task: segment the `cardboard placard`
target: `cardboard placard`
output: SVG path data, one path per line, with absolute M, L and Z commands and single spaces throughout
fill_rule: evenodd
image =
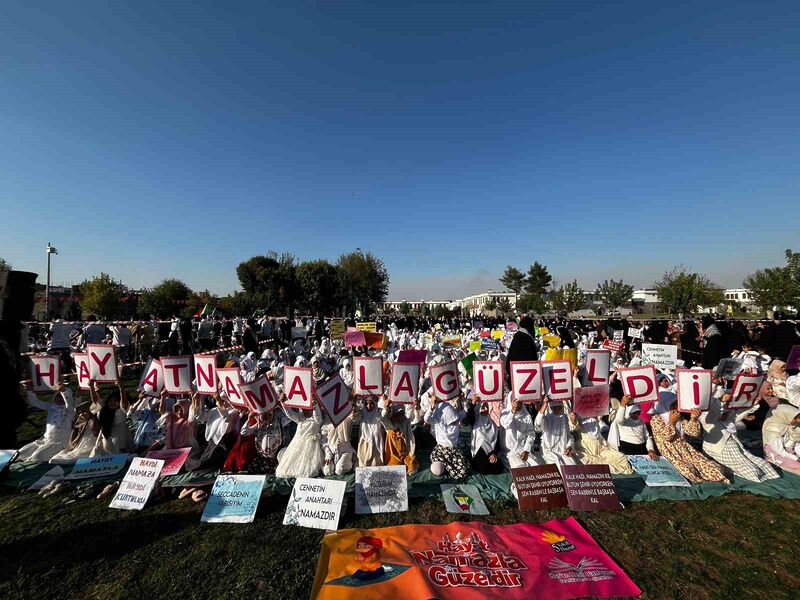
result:
M 540 361 L 514 361 L 510 363 L 512 398 L 517 401 L 528 403 L 539 401 L 542 397 L 542 369 Z
M 331 340 L 336 341 L 343 340 L 345 331 L 345 325 L 344 320 L 340 319 L 333 319 L 330 324 L 330 328 Z
M 216 523 L 220 522 L 243 523 L 249 523 L 253 521 L 261 496 L 266 475 L 219 475 L 215 481 L 201 518 L 201 522 Z
M 567 498 L 563 480 L 557 466 L 553 464 L 546 465 L 522 467 L 511 470 L 512 478 L 516 488 L 519 506 L 520 510 L 535 510 L 548 509 L 567 506 Z
M 381 333 L 363 332 L 365 344 L 368 348 L 380 350 L 384 349 L 387 345 L 386 339 L 384 334 Z
M 344 341 L 347 348 L 359 346 L 366 346 L 366 339 L 363 331 L 355 330 L 349 330 L 344 333 Z
M 196 387 L 197 392 L 203 394 L 213 394 L 217 392 L 218 388 L 218 382 L 216 370 L 216 358 L 215 354 L 207 355 L 194 354 Z
M 629 396 L 634 403 L 658 401 L 658 389 L 656 377 L 656 371 L 654 365 L 643 365 L 645 366 L 629 367 L 619 369 L 619 375 L 623 388 L 624 393 Z
M 582 378 L 582 386 L 606 385 L 609 383 L 609 379 L 611 360 L 611 352 L 607 349 L 587 349 L 584 364 L 584 370 Z
M 398 356 L 397 362 L 402 363 L 416 363 L 421 365 L 425 363 L 427 356 L 427 350 L 401 350 Z
M 291 327 L 291 337 L 294 341 L 294 339 L 299 339 L 306 338 L 307 334 L 305 327 L 298 327 L 294 326 L 296 327 Z
M 677 353 L 678 348 L 674 345 L 660 344 L 643 343 L 641 353 L 642 363 L 654 365 L 659 371 L 674 371 L 676 367 Z
M 467 484 L 441 484 L 441 489 L 445 504 L 446 509 L 449 513 L 456 514 L 486 515 L 490 514 L 488 508 L 482 498 L 478 486 Z
M 119 472 L 124 467 L 129 456 L 127 453 L 107 456 L 78 458 L 70 473 L 64 479 L 68 480 L 90 478 L 109 475 Z
M 405 465 L 397 465 L 393 466 L 369 467 L 359 467 L 355 469 L 355 514 L 369 514 L 389 512 L 404 512 L 408 510 L 408 494 L 407 471 Z
M 635 339 L 639 339 L 642 338 L 643 329 L 641 328 L 637 328 L 629 327 L 627 333 L 628 337 Z
M 609 414 L 610 397 L 609 396 L 610 389 L 609 385 L 597 385 L 599 386 L 582 387 L 574 389 L 574 394 L 573 411 L 580 417 L 584 418 L 605 416 Z
M 311 410 L 313 406 L 314 381 L 313 376 L 313 369 L 305 367 L 284 367 L 284 391 L 286 395 L 286 399 L 283 404 L 285 407 L 306 410 Z
M 375 333 L 377 330 L 377 322 L 362 322 L 360 323 L 356 323 L 356 329 L 360 331 L 366 332 L 370 332 Z
M 429 369 L 431 384 L 434 393 L 437 398 L 447 401 L 458 397 L 460 393 L 459 373 L 458 372 L 457 362 L 453 360 L 448 362 L 430 366 Z
M 34 355 L 30 357 L 31 363 L 32 392 L 38 392 L 55 391 L 61 380 L 61 360 L 60 356 L 42 355 Z
M 156 450 L 152 450 L 147 453 L 148 458 L 158 459 L 164 462 L 159 476 L 164 477 L 179 473 L 190 453 L 192 449 L 189 447 L 181 448 Z
M 159 397 L 164 384 L 163 371 L 160 361 L 156 359 L 150 358 L 147 363 L 142 373 L 137 389 L 149 396 L 155 397 Z
M 743 359 L 731 358 L 722 358 L 720 361 L 715 370 L 715 377 L 716 377 L 728 380 L 733 379 L 740 371 L 743 365 Z
M 338 374 L 330 378 L 316 389 L 316 394 L 321 408 L 328 417 L 335 427 L 345 420 L 352 412 L 353 407 L 349 389 Z
M 765 374 L 755 374 L 753 375 L 742 373 L 736 375 L 731 391 L 731 400 L 727 406 L 731 409 L 746 409 L 752 407 L 758 396 L 762 385 L 765 378 Z
M 479 397 L 481 401 L 492 402 L 502 401 L 504 398 L 504 367 L 502 361 L 474 361 L 472 365 L 473 377 L 473 391 L 475 395 Z
M 191 365 L 192 357 L 189 355 L 175 356 L 161 357 L 160 361 L 163 372 L 164 388 L 169 394 L 184 394 L 192 392 L 191 381 Z
M 116 382 L 118 378 L 117 362 L 116 351 L 113 345 L 97 344 L 86 344 L 86 353 L 89 359 L 89 366 L 91 379 L 98 382 Z
M 337 530 L 347 482 L 340 480 L 332 480 L 316 478 L 298 478 L 295 482 L 284 516 L 283 525 L 292 525 L 325 530 Z
M 557 401 L 571 400 L 573 396 L 573 380 L 570 362 L 563 360 L 547 361 L 541 361 L 542 373 L 542 382 L 543 394 L 547 395 L 550 400 Z
M 252 382 L 239 384 L 239 390 L 249 411 L 254 414 L 265 414 L 274 410 L 278 402 L 278 395 L 271 382 L 265 375 L 263 375 Z
M 624 331 L 622 330 L 614 330 L 613 335 L 613 340 L 616 341 L 623 341 L 624 339 Z
M 164 464 L 163 460 L 148 458 L 134 457 L 132 462 L 109 506 L 111 508 L 130 510 L 141 510 L 146 503 L 157 481 Z
M 679 411 L 687 413 L 693 410 L 707 411 L 712 393 L 713 389 L 713 370 L 677 368 L 676 373 L 677 407 Z
M 419 363 L 415 362 L 410 363 L 396 362 L 392 364 L 390 383 L 388 397 L 391 402 L 406 404 L 411 404 L 415 403 L 418 397 L 419 381 L 421 368 Z
M 239 389 L 241 381 L 241 377 L 239 369 L 234 367 L 228 368 L 219 368 L 216 370 L 220 388 L 220 395 L 225 399 L 233 406 L 237 408 L 247 408 L 247 405 Z
M 578 511 L 611 510 L 619 510 L 623 508 L 619 501 L 618 495 L 611 476 L 609 464 L 596 464 L 594 465 L 562 465 L 561 470 L 569 506 L 571 510 Z
M 80 390 L 89 390 L 89 382 L 91 378 L 88 354 L 84 353 L 73 353 L 72 356 L 75 366 L 78 386 Z
M 353 358 L 354 378 L 354 394 L 356 397 L 379 396 L 383 393 L 383 362 L 381 357 L 377 356 L 373 357 L 369 356 L 358 356 Z
M 469 342 L 469 344 L 468 348 L 469 352 L 475 352 L 480 351 L 482 347 L 481 340 L 474 340 Z
M 656 461 L 651 460 L 648 455 L 629 455 L 627 458 L 634 469 L 644 480 L 646 485 L 650 487 L 662 487 L 667 486 L 690 487 L 691 484 L 684 478 L 666 458 L 662 456 Z

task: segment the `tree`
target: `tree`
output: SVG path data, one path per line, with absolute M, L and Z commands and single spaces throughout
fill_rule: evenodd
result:
M 514 292 L 516 297 L 520 294 L 526 282 L 525 274 L 514 266 L 508 265 L 499 281 L 505 288 Z
M 226 296 L 219 299 L 219 307 L 226 313 L 230 315 L 250 315 L 254 312 L 255 308 L 252 303 L 252 296 L 245 292 L 236 291 Z
M 7 271 L 11 271 L 13 268 L 11 264 L 4 259 L 0 257 L 0 272 Z
M 114 318 L 119 311 L 121 302 L 122 286 L 109 275 L 105 273 L 101 273 L 90 280 L 86 280 L 80 285 L 81 295 L 81 306 L 85 315 L 92 314 L 101 318 Z
M 404 301 L 400 304 L 399 308 L 399 312 L 403 315 L 406 316 L 410 314 L 411 312 L 411 307 L 409 303 L 405 301 Z
M 511 303 L 509 299 L 505 297 L 503 297 L 496 301 L 496 309 L 500 314 L 504 315 L 510 313 L 512 309 Z
M 530 266 L 525 284 L 525 289 L 526 293 L 544 295 L 552 282 L 552 277 L 549 273 L 547 267 L 542 265 L 537 261 Z
M 759 270 L 745 278 L 743 285 L 748 289 L 755 304 L 765 310 L 779 309 L 800 304 L 800 253 L 795 253 L 790 250 L 786 250 L 787 265 L 783 267 L 767 268 Z
M 534 294 L 524 293 L 517 300 L 516 307 L 518 311 L 526 313 L 536 313 L 540 314 L 546 311 L 547 307 L 543 294 Z
M 192 292 L 189 298 L 185 311 L 186 316 L 189 317 L 193 316 L 208 306 L 209 312 L 219 305 L 219 298 L 207 289 L 200 292 Z
M 338 301 L 338 286 L 339 280 L 337 268 L 327 260 L 321 259 L 319 260 L 302 262 L 297 266 L 295 272 L 301 305 L 314 315 L 321 316 L 331 316 L 335 308 L 340 305 Z
M 553 307 L 557 312 L 568 314 L 576 311 L 583 307 L 585 303 L 585 298 L 584 291 L 577 283 L 577 279 L 572 282 L 561 286 L 550 295 L 550 301 Z
M 363 315 L 369 315 L 372 307 L 385 301 L 388 295 L 389 279 L 388 272 L 383 261 L 375 256 L 370 252 L 364 252 L 360 250 L 339 256 L 337 267 L 339 271 L 339 283 L 342 299 L 349 314 L 353 314 L 356 309 L 360 309 Z
M 289 315 L 294 304 L 297 286 L 296 277 L 296 260 L 292 254 L 286 253 L 279 255 L 272 250 L 266 255 L 253 257 L 239 264 L 236 269 L 237 275 L 244 292 L 250 296 L 250 304 L 256 308 L 260 308 L 266 310 L 268 314 L 275 314 L 284 311 Z
M 495 298 L 494 297 L 490 297 L 484 305 L 483 308 L 488 311 L 493 311 L 497 309 L 497 302 Z
M 680 265 L 664 273 L 660 281 L 654 283 L 659 296 L 659 302 L 664 309 L 671 314 L 690 314 L 697 310 L 698 306 L 710 307 L 719 305 L 724 302 L 724 292 L 720 287 L 703 275 L 691 272 L 687 267 Z
M 606 280 L 601 284 L 597 283 L 597 293 L 601 300 L 606 311 L 613 311 L 631 300 L 634 289 L 632 285 L 625 284 L 622 280 L 616 281 L 612 279 Z
M 191 297 L 193 292 L 183 281 L 173 278 L 164 280 L 152 289 L 146 290 L 142 293 L 139 303 L 139 312 L 146 315 L 153 315 L 160 318 L 167 318 L 181 314 L 185 315 Z

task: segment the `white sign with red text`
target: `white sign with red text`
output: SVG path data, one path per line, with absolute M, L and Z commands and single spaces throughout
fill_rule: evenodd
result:
M 139 383 L 138 390 L 149 396 L 158 397 L 163 389 L 163 371 L 159 360 L 150 358 L 146 365 Z
M 511 377 L 512 398 L 517 401 L 528 403 L 539 401 L 542 397 L 542 367 L 540 361 L 514 361 L 510 363 Z
M 93 344 L 86 344 L 86 351 L 89 361 L 89 366 L 91 379 L 98 382 L 116 382 L 118 378 L 117 362 L 115 349 L 113 345 Z
M 765 377 L 763 374 L 752 374 L 740 373 L 736 375 L 731 391 L 731 399 L 728 404 L 728 408 L 735 409 L 742 409 L 749 408 L 753 406 L 758 396 Z
M 570 361 L 556 360 L 541 362 L 542 370 L 543 392 L 550 400 L 557 401 L 571 400 L 573 396 L 573 381 Z
M 217 392 L 216 355 L 200 355 L 196 354 L 194 357 L 195 365 L 195 369 L 196 389 L 198 393 L 205 394 L 213 394 Z
M 87 353 L 74 353 L 72 356 L 75 364 L 78 386 L 82 390 L 89 390 L 89 381 L 91 380 L 89 360 Z
M 276 407 L 278 400 L 278 396 L 272 384 L 265 375 L 263 375 L 251 383 L 242 383 L 238 386 L 245 403 L 251 413 L 258 414 L 264 414 L 270 412 Z
M 429 372 L 433 391 L 437 399 L 448 401 L 458 397 L 460 393 L 459 375 L 458 373 L 457 362 L 453 360 L 445 363 L 429 366 Z
M 60 356 L 42 355 L 34 355 L 30 357 L 31 361 L 31 367 L 32 389 L 35 392 L 55 391 L 61 380 L 61 360 Z
M 192 392 L 191 381 L 191 365 L 192 357 L 189 355 L 177 356 L 161 357 L 160 361 L 163 372 L 164 383 L 164 387 L 169 394 L 183 394 Z
M 353 361 L 354 369 L 354 395 L 358 397 L 373 396 L 380 396 L 383 392 L 382 361 L 382 357 L 354 357 Z
M 713 389 L 713 370 L 676 368 L 676 385 L 678 405 L 679 412 L 691 412 L 692 410 L 707 411 L 712 393 Z
M 353 407 L 349 389 L 339 375 L 335 375 L 319 386 L 316 390 L 316 395 L 323 410 L 335 427 L 345 420 L 352 411 Z
M 228 368 L 218 368 L 216 371 L 220 389 L 220 393 L 223 398 L 227 399 L 228 403 L 237 408 L 247 408 L 247 404 L 239 389 L 239 385 L 241 381 L 240 369 L 233 367 Z
M 313 369 L 305 367 L 285 367 L 284 372 L 284 391 L 286 395 L 284 406 L 290 408 L 309 410 L 313 408 Z
M 630 367 L 619 369 L 619 375 L 623 388 L 624 393 L 629 396 L 634 403 L 659 401 L 656 377 L 656 371 L 654 365 L 646 365 L 644 366 Z
M 407 404 L 413 403 L 417 400 L 418 394 L 420 370 L 420 363 L 394 362 L 392 368 L 388 398 L 392 402 Z
M 504 400 L 504 370 L 502 361 L 474 361 L 472 366 L 473 368 L 473 392 L 482 401 L 493 402 Z
M 607 349 L 587 349 L 584 364 L 584 370 L 582 380 L 582 387 L 607 385 L 609 381 L 609 377 L 611 361 L 611 352 Z

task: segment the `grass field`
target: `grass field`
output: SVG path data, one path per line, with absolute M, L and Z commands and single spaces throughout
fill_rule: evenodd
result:
M 307 599 L 317 563 L 322 532 L 281 525 L 287 497 L 263 497 L 253 524 L 201 524 L 202 507 L 187 499 L 158 498 L 139 513 L 108 509 L 109 500 L 73 500 L 65 496 L 41 498 L 32 493 L 7 493 L 0 491 L 0 598 L 103 598 L 249 598 Z M 578 514 L 578 519 L 611 556 L 616 559 L 649 598 L 800 598 L 800 572 L 797 561 L 797 546 L 800 535 L 800 501 L 771 499 L 743 493 L 700 501 L 632 503 L 623 511 Z M 408 513 L 367 516 L 355 515 L 350 497 L 339 527 L 362 528 L 407 524 L 436 524 L 469 518 L 446 514 L 443 503 L 436 498 L 412 499 Z M 540 522 L 570 515 L 566 509 L 521 513 L 514 503 L 488 500 L 491 517 L 471 517 L 491 523 Z M 38 428 L 26 423 L 20 430 L 21 442 L 39 435 Z M 35 415 L 34 422 L 41 423 L 41 415 Z

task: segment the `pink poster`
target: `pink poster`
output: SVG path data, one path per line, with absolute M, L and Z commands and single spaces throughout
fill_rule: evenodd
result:
M 349 330 L 345 332 L 344 337 L 345 347 L 362 346 L 367 345 L 365 336 L 363 331 L 355 330 Z
M 317 600 L 361 600 L 365 598 L 444 599 L 471 600 L 500 598 L 514 600 L 537 598 L 556 600 L 586 597 L 640 596 L 641 590 L 574 519 L 570 518 L 538 524 L 491 525 L 481 522 L 455 522 L 445 525 L 408 525 L 371 529 L 349 529 L 328 533 L 324 536 L 311 598 Z
M 158 459 L 165 461 L 159 476 L 165 476 L 174 475 L 179 472 L 191 451 L 190 447 L 160 450 L 153 450 L 147 453 L 147 458 Z

